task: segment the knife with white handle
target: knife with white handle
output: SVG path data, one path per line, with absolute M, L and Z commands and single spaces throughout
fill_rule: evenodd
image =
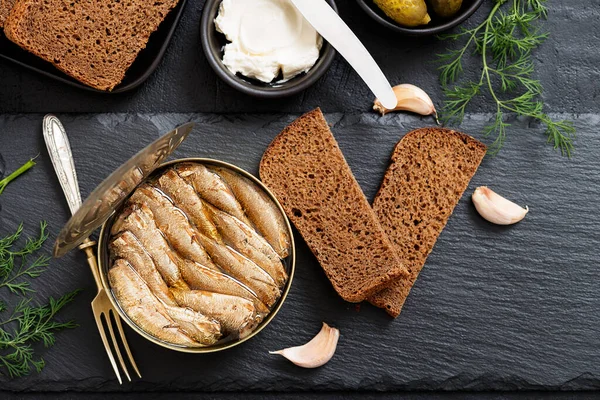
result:
M 387 79 L 371 55 L 357 37 L 325 0 L 290 0 L 304 17 L 347 61 L 356 71 L 385 108 L 392 109 L 397 106 L 397 99 Z

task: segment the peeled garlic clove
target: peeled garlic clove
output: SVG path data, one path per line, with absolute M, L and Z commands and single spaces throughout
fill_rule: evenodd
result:
M 321 366 L 328 362 L 334 355 L 339 337 L 339 329 L 329 327 L 325 322 L 321 330 L 311 341 L 304 345 L 285 349 L 277 351 L 271 351 L 270 354 L 278 354 L 283 356 L 298 366 L 306 368 L 316 368 Z
M 375 100 L 373 108 L 374 110 L 379 112 L 383 115 L 392 111 L 407 111 L 414 112 L 421 115 L 437 115 L 435 107 L 432 101 L 425 91 L 416 86 L 409 84 L 401 84 L 394 87 L 393 90 L 397 99 L 397 106 L 393 109 L 388 109 L 384 107 L 378 99 Z
M 524 208 L 504 198 L 485 186 L 483 186 L 476 189 L 472 196 L 472 200 L 479 214 L 488 221 L 500 225 L 510 225 L 521 221 L 530 209 Z

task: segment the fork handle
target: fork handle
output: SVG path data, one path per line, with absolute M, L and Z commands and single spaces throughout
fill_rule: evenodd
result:
M 58 118 L 51 114 L 44 116 L 43 125 L 43 133 L 46 144 L 53 166 L 58 178 L 71 212 L 73 214 L 78 210 L 82 202 L 72 153 L 67 134 L 62 124 Z
M 89 265 L 93 275 L 96 284 L 98 289 L 103 289 L 102 283 L 100 278 L 100 274 L 95 253 L 93 248 L 96 244 L 96 242 L 92 241 L 88 238 L 78 247 L 83 250 L 84 250 L 87 256 L 87 261 Z

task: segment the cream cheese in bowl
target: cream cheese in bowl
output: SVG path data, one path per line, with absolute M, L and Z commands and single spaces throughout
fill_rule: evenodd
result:
M 236 73 L 268 83 L 281 76 L 280 82 L 286 81 L 301 73 L 306 72 L 312 68 L 318 59 L 323 40 L 313 27 L 306 21 L 289 0 L 223 0 L 220 6 L 218 15 L 215 21 L 215 26 L 218 31 L 224 34 L 229 42 L 224 48 L 223 63 L 232 73 Z

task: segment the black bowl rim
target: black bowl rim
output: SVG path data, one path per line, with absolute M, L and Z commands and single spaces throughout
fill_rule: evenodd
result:
M 437 34 L 452 28 L 462 23 L 467 19 L 483 4 L 484 0 L 474 0 L 472 4 L 455 17 L 446 21 L 442 24 L 430 27 L 412 27 L 414 28 L 400 26 L 400 25 L 378 14 L 367 2 L 373 0 L 356 0 L 359 5 L 369 16 L 380 24 L 396 32 L 412 36 L 427 36 Z
M 256 97 L 268 99 L 288 97 L 306 90 L 320 79 L 330 67 L 336 55 L 336 50 L 327 41 L 323 40 L 323 45 L 320 56 L 316 63 L 305 75 L 301 75 L 304 79 L 298 82 L 295 81 L 297 77 L 293 78 L 279 86 L 265 87 L 261 87 L 254 85 L 231 73 L 223 64 L 221 58 L 222 53 L 220 49 L 213 49 L 210 42 L 211 35 L 215 35 L 214 20 L 219 6 L 222 0 L 207 0 L 203 10 L 200 27 L 200 32 L 202 48 L 207 59 L 210 65 L 215 72 L 225 83 L 243 93 Z M 326 0 L 336 13 L 340 13 L 334 0 Z

